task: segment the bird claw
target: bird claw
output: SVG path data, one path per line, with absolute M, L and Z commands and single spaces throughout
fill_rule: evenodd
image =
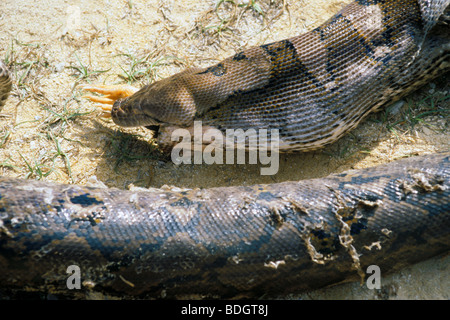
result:
M 116 100 L 125 98 L 134 94 L 138 89 L 132 86 L 128 85 L 85 85 L 80 88 L 83 90 L 104 95 L 100 96 L 86 95 L 82 97 L 91 100 L 89 101 L 96 102 L 102 104 L 100 107 L 103 112 L 102 116 L 107 118 L 111 117 L 110 112 L 111 114 L 112 107 Z

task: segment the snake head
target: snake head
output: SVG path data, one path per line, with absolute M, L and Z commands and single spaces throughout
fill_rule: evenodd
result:
M 138 91 L 132 95 L 123 99 L 116 100 L 111 111 L 111 117 L 116 124 L 126 127 L 141 126 L 150 126 L 171 125 L 183 127 L 192 125 L 197 110 L 195 101 L 195 97 L 189 85 L 193 81 L 189 77 L 197 70 L 193 69 L 189 69 L 185 71 L 143 87 Z

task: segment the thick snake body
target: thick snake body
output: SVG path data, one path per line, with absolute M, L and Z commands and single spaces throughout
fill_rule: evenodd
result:
M 450 249 L 450 153 L 407 159 L 378 167 L 332 175 L 326 178 L 268 185 L 186 190 L 128 191 L 56 184 L 0 177 L 0 297 L 20 297 L 34 291 L 66 297 L 83 297 L 91 290 L 113 295 L 147 298 L 170 298 L 197 295 L 201 297 L 265 297 L 308 290 L 346 281 L 365 278 L 368 265 L 377 265 L 383 274 L 397 270 L 409 264 L 446 252 Z M 397 1 L 359 0 L 351 4 L 322 26 L 305 35 L 244 51 L 210 68 L 192 69 L 144 88 L 127 99 L 118 101 L 112 111 L 112 117 L 120 125 L 158 126 L 162 133 L 173 127 L 190 127 L 194 120 L 203 119 L 207 125 L 218 128 L 279 128 L 284 150 L 310 150 L 334 141 L 358 123 L 371 111 L 411 90 L 450 67 L 449 27 L 445 20 L 450 1 L 402 0 Z M 10 78 L 5 68 L 0 67 L 0 107 L 10 90 Z M 69 290 L 67 279 L 79 271 L 82 287 Z
M 21 296 L 16 292 L 30 288 L 58 296 L 83 297 L 90 288 L 111 295 L 134 296 L 142 298 L 171 298 L 195 295 L 202 297 L 269 297 L 279 294 L 299 292 L 345 281 L 363 279 L 369 265 L 379 266 L 382 276 L 407 265 L 448 251 L 450 247 L 450 153 L 412 158 L 376 168 L 338 174 L 327 178 L 278 184 L 176 191 L 155 190 L 151 192 L 124 191 L 0 178 L 0 292 L 4 295 Z M 71 266 L 79 266 L 83 290 L 69 290 L 66 284 L 70 274 L 66 270 Z

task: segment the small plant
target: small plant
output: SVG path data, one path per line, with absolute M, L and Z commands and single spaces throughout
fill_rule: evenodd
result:
M 129 66 L 127 70 L 119 64 L 119 67 L 122 69 L 123 73 L 118 76 L 125 80 L 129 84 L 131 84 L 141 79 L 141 78 L 145 78 L 147 83 L 153 82 L 158 76 L 157 71 L 159 67 L 166 65 L 167 60 L 172 59 L 178 59 L 175 57 L 164 57 L 157 60 L 153 62 L 149 61 L 150 57 L 152 53 L 149 53 L 140 58 L 139 58 L 132 54 L 126 53 L 128 54 L 123 53 L 116 56 L 123 56 L 129 59 Z
M 29 171 L 25 176 L 26 179 L 30 178 L 34 176 L 35 177 L 39 180 L 48 176 L 52 173 L 54 172 L 54 166 L 50 167 L 46 165 L 42 162 L 40 161 L 34 160 L 34 164 L 32 164 L 26 160 L 24 156 L 19 152 L 20 157 L 22 158 L 25 163 L 28 170 Z
M 109 71 L 111 69 L 105 70 L 90 70 L 90 68 L 84 64 L 83 63 L 79 58 L 78 55 L 74 54 L 78 62 L 78 65 L 68 67 L 74 70 L 78 73 L 77 79 L 77 83 L 78 82 L 82 80 L 86 80 L 89 81 L 89 77 L 90 78 Z

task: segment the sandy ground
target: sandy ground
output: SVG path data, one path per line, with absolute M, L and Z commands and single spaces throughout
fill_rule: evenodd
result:
M 206 187 L 278 182 L 319 177 L 353 168 L 363 168 L 405 157 L 449 150 L 448 112 L 450 92 L 449 75 L 439 78 L 412 95 L 370 117 L 354 131 L 336 143 L 320 151 L 281 156 L 279 172 L 273 176 L 261 176 L 257 165 L 175 165 L 157 149 L 147 129 L 121 129 L 109 121 L 101 119 L 96 105 L 82 98 L 81 84 L 92 83 L 118 84 L 127 82 L 137 87 L 178 72 L 190 66 L 208 66 L 249 46 L 263 44 L 299 34 L 319 25 L 350 1 L 318 0 L 256 1 L 254 7 L 243 1 L 221 3 L 216 9 L 216 1 L 189 0 L 181 2 L 173 0 L 72 0 L 49 0 L 34 2 L 23 0 L 2 0 L 0 4 L 0 57 L 10 66 L 14 76 L 13 92 L 5 107 L 0 112 L 0 175 L 82 184 L 98 179 L 110 187 L 125 189 L 132 185 L 143 187 L 160 187 L 164 185 L 183 187 Z M 450 297 L 449 257 L 439 257 L 383 278 L 381 290 L 370 290 L 355 283 L 282 298 L 310 299 L 446 299 Z

